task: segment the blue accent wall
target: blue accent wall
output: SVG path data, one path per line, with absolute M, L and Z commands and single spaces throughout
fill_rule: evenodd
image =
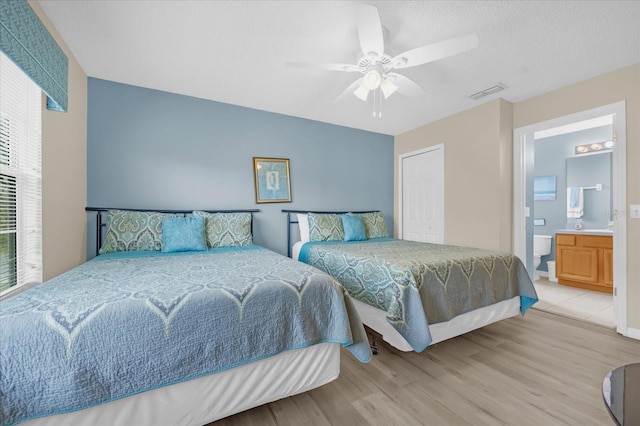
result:
M 257 208 L 262 210 L 254 216 L 254 243 L 287 255 L 287 221 L 282 209 L 383 210 L 390 230 L 393 224 L 394 138 L 390 136 L 196 98 L 96 79 L 88 78 L 87 202 L 89 206 L 152 209 L 218 209 Z M 290 158 L 291 189 L 292 203 L 256 204 L 253 171 L 253 157 Z M 95 256 L 94 219 L 89 215 L 87 258 Z

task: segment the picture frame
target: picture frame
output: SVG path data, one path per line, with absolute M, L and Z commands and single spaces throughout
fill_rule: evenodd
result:
M 291 202 L 290 175 L 289 159 L 283 158 L 273 158 L 253 157 L 253 162 L 255 186 L 255 195 L 256 203 L 278 203 Z
M 556 199 L 556 176 L 542 176 L 538 177 L 534 177 L 534 201 L 552 201 Z

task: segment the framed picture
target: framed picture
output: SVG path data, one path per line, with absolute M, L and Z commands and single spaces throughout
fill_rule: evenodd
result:
M 275 158 L 265 158 L 253 157 L 254 172 L 255 180 L 255 191 L 256 203 L 268 203 L 291 202 L 290 182 L 289 163 L 289 159 Z
M 534 177 L 534 201 L 548 201 L 556 199 L 556 176 L 543 176 L 541 177 Z

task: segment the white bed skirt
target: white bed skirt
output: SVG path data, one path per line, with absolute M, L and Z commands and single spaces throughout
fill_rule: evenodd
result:
M 31 420 L 20 424 L 27 426 L 51 426 L 90 425 L 94 426 L 131 425 L 167 426 L 184 425 L 200 426 L 257 406 L 316 388 L 337 379 L 340 371 L 340 343 L 322 343 L 307 348 L 292 350 L 252 363 L 204 377 L 159 388 L 79 411 Z
M 462 314 L 448 321 L 435 324 L 429 326 L 433 344 L 452 338 L 493 323 L 520 314 L 520 296 L 503 301 Z M 352 298 L 361 320 L 365 325 L 382 335 L 383 340 L 399 350 L 407 352 L 414 350 L 402 336 L 386 319 L 386 312 L 382 310 Z M 298 259 L 303 242 L 297 241 L 292 248 L 292 255 L 294 259 Z
M 434 324 L 429 326 L 433 344 L 455 337 L 490 324 L 519 314 L 520 310 L 520 296 L 515 297 L 489 306 L 484 307 L 459 315 L 448 321 Z M 402 336 L 386 319 L 386 312 L 382 310 L 352 298 L 357 311 L 363 323 L 381 335 L 383 340 L 399 350 L 407 352 L 414 350 Z

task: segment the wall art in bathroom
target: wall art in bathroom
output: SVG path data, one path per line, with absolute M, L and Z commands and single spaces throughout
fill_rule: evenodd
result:
M 534 177 L 534 201 L 548 201 L 556 199 L 556 176 L 542 176 L 540 177 Z

